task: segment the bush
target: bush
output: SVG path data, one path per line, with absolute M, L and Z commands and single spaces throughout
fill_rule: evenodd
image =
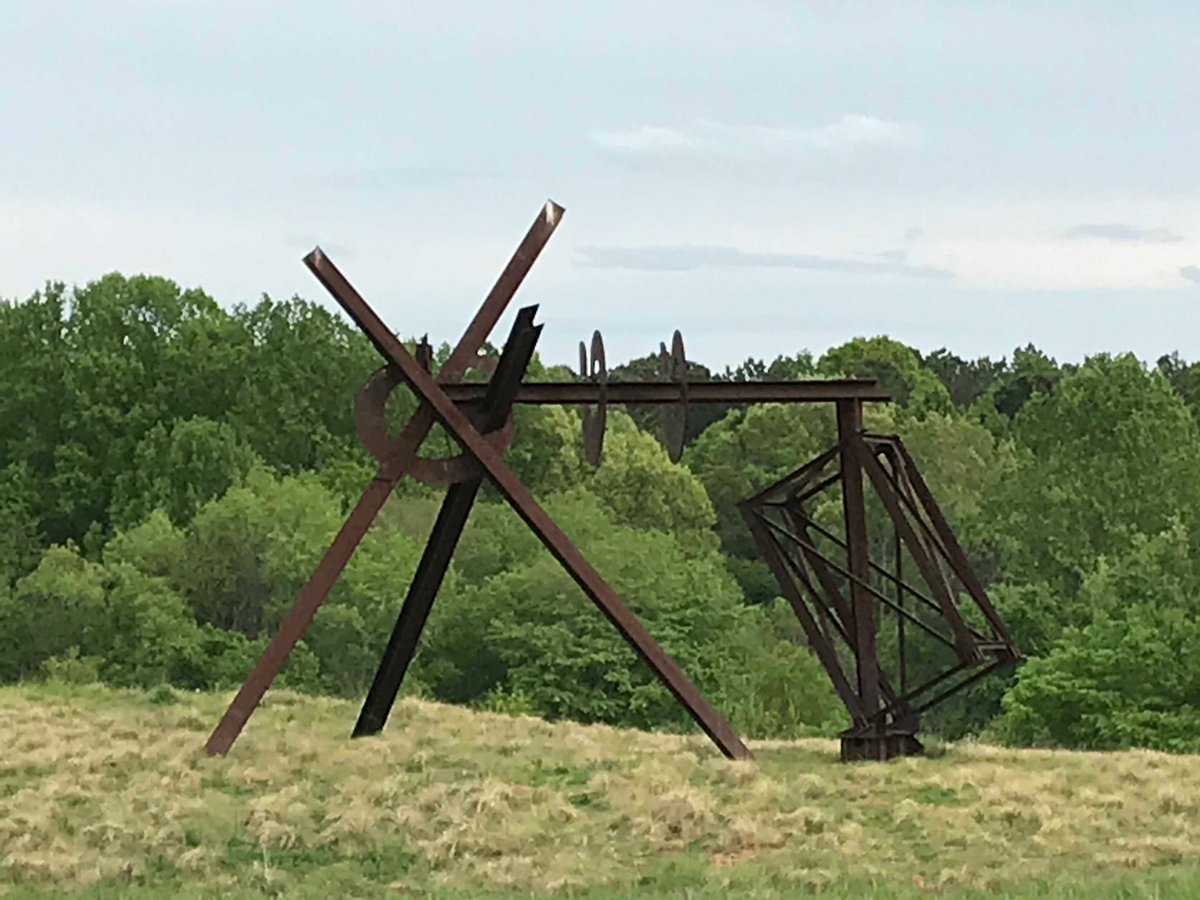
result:
M 1200 622 L 1183 610 L 1143 606 L 1130 608 L 1121 618 L 1103 614 L 1084 629 L 1068 629 L 1059 644 L 1044 658 L 1029 661 L 1022 671 L 1015 687 L 1003 700 L 1004 716 L 997 725 L 998 735 L 1012 743 L 1109 750 L 1137 747 L 1176 752 L 1200 752 Z
M 477 584 L 460 586 L 435 606 L 425 647 L 416 664 L 433 697 L 450 702 L 496 705 L 519 698 L 519 709 L 542 716 L 641 728 L 688 727 L 690 718 L 548 552 L 536 552 L 513 559 L 510 566 Z M 703 692 L 722 699 L 732 717 L 751 726 L 756 734 L 793 734 L 824 727 L 832 714 L 826 683 L 806 650 L 778 637 L 766 614 L 747 608 L 719 553 L 684 550 L 672 535 L 617 526 L 587 492 L 577 491 L 552 498 L 547 506 L 615 590 Z M 772 692 L 769 700 L 755 692 Z
M 100 681 L 100 672 L 103 661 L 100 657 L 80 657 L 78 647 L 72 647 L 65 654 L 46 659 L 40 667 L 46 680 L 62 684 L 81 685 L 94 684 Z

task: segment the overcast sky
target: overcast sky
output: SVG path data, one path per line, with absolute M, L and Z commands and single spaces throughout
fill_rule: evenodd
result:
M 1000 356 L 1030 341 L 1063 359 L 1127 348 L 1150 360 L 1172 349 L 1200 358 L 1200 2 L 1179 2 L 725 2 L 229 2 L 130 0 L 80 3 L 7 0 L 0 22 L 0 297 L 23 298 L 50 279 L 81 283 L 110 271 L 157 273 L 207 290 L 224 304 L 292 294 L 328 301 L 299 258 L 318 242 L 398 332 L 454 340 L 546 198 L 566 206 L 566 217 L 518 299 L 541 304 L 544 358 L 569 362 L 579 339 L 603 330 L 610 360 L 647 353 L 679 327 L 691 357 L 715 365 L 829 346 L 857 335 L 888 334 L 923 349 Z

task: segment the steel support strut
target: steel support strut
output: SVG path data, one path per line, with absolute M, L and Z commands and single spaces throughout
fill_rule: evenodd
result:
M 850 591 L 852 616 L 857 650 L 857 669 L 859 692 L 863 709 L 869 717 L 879 709 L 879 666 L 876 648 L 876 625 L 874 605 L 865 585 L 870 575 L 870 565 L 863 474 L 860 458 L 854 451 L 855 442 L 863 429 L 862 403 L 857 401 L 839 401 L 837 405 L 838 436 L 841 447 L 842 497 L 846 536 L 848 570 L 851 575 Z
M 353 731 L 353 737 L 375 734 L 382 730 L 416 650 L 423 629 L 484 478 L 480 475 L 449 487 L 386 649 Z M 541 327 L 532 325 L 536 307 L 527 307 L 519 313 L 492 379 L 480 414 L 481 430 L 485 433 L 499 429 L 505 421 L 517 388 L 532 356 Z
M 522 380 L 540 333 L 532 307 L 520 312 L 494 370 L 479 352 L 559 222 L 563 208 L 547 202 L 435 379 L 427 343 L 413 356 L 318 247 L 303 261 L 387 361 L 361 389 L 355 415 L 360 439 L 380 466 L 207 742 L 209 754 L 226 754 L 306 629 L 399 480 L 407 475 L 448 490 L 354 730 L 354 736 L 378 733 L 386 722 L 484 478 L 490 479 L 507 502 L 725 755 L 745 759 L 751 752 L 540 505 L 503 459 L 512 437 L 512 407 L 522 404 L 595 405 L 600 420 L 607 404 L 664 405 L 669 408 L 672 459 L 682 451 L 683 421 L 689 403 L 835 403 L 837 413 L 838 445 L 740 504 L 756 543 L 855 723 L 843 736 L 843 758 L 880 758 L 921 751 L 915 736 L 918 714 L 998 665 L 1019 661 L 1020 655 L 929 490 L 899 439 L 865 434 L 862 403 L 889 399 L 875 381 L 691 382 L 681 337 L 676 333 L 669 356 L 663 345 L 664 379 L 657 382 L 610 382 L 598 331 L 590 355 L 581 355 L 581 383 L 529 383 Z M 959 665 L 930 681 L 923 669 L 915 679 L 905 641 L 929 637 L 954 648 Z M 894 567 L 885 568 L 871 559 L 866 490 L 876 493 L 894 527 Z M 879 659 L 879 618 L 884 607 L 896 613 L 899 644 L 899 690 Z M 404 383 L 418 398 L 418 410 L 397 436 L 388 433 L 385 413 L 388 394 Z M 840 485 L 844 534 L 822 527 L 805 507 L 832 486 Z M 447 461 L 420 458 L 420 447 L 437 422 L 459 443 L 463 453 Z M 924 583 L 924 590 L 904 581 L 900 560 L 906 552 Z M 970 600 L 989 626 L 960 615 L 959 605 Z M 597 462 L 602 451 L 602 432 L 587 443 L 589 460 Z M 463 383 L 471 368 L 492 376 L 488 383 Z M 980 668 L 964 682 L 950 683 L 973 666 Z M 949 637 L 929 623 L 949 627 Z

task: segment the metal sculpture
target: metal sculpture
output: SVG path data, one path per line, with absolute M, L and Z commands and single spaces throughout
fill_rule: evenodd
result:
M 483 344 L 559 223 L 564 209 L 548 201 L 437 376 L 432 375 L 432 350 L 424 338 L 411 354 L 318 247 L 303 261 L 381 354 L 386 364 L 366 381 L 355 402 L 358 438 L 379 462 L 378 470 L 208 740 L 209 755 L 227 754 L 399 480 L 406 475 L 448 490 L 352 735 L 376 734 L 384 727 L 484 477 L 488 479 L 726 757 L 750 758 L 749 749 L 568 538 L 503 460 L 513 438 L 512 407 L 517 404 L 560 404 L 580 407 L 586 458 L 595 465 L 601 461 L 608 403 L 665 405 L 664 442 L 673 461 L 682 455 L 688 404 L 801 403 L 834 402 L 844 426 L 842 471 L 849 548 L 860 548 L 865 540 L 865 510 L 862 503 L 862 461 L 850 451 L 860 443 L 862 403 L 890 399 L 876 382 L 864 380 L 689 383 L 682 336 L 675 331 L 670 351 L 660 344 L 657 382 L 609 382 L 601 333 L 593 333 L 590 349 L 581 342 L 579 383 L 529 383 L 522 380 L 543 326 L 534 324 L 535 306 L 520 310 L 497 362 L 482 356 Z M 881 706 L 875 694 L 882 688 L 888 704 L 908 700 L 891 692 L 879 670 L 866 585 L 869 559 L 855 549 L 850 563 L 852 608 L 835 626 L 848 631 L 858 665 L 861 689 L 853 693 L 821 626 L 816 625 L 795 585 L 786 586 L 792 550 L 782 549 L 764 511 L 782 482 L 744 506 L 758 542 L 806 629 L 810 642 L 833 678 L 860 734 L 891 734 L 901 712 L 913 722 L 911 706 Z M 418 410 L 397 436 L 389 435 L 384 416 L 389 394 L 405 383 L 421 400 Z M 426 459 L 418 451 L 436 421 L 463 449 L 451 459 Z M 462 377 L 473 368 L 491 377 L 486 383 L 463 382 Z M 941 518 L 933 528 L 944 544 L 954 539 Z M 807 483 L 810 466 L 795 473 Z
M 864 431 L 860 402 L 838 402 L 839 444 L 739 505 L 760 551 L 804 629 L 810 645 L 825 668 L 854 725 L 841 736 L 844 760 L 883 759 L 923 752 L 916 736 L 920 715 L 999 668 L 1020 662 L 1021 656 L 905 445 L 898 436 L 877 436 Z M 954 661 L 916 687 L 909 687 L 909 628 L 949 649 Z M 893 525 L 892 572 L 872 561 L 866 512 L 864 475 Z M 896 686 L 881 663 L 877 644 L 879 607 L 896 616 Z M 813 507 L 819 497 L 835 486 L 841 486 L 845 539 L 819 524 Z M 924 591 L 901 576 L 905 555 L 914 562 L 924 584 Z M 854 678 L 846 671 L 853 664 Z

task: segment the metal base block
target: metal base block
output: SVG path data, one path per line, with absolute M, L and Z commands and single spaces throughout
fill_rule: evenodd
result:
M 843 762 L 848 762 L 868 760 L 875 761 L 886 761 L 896 757 L 922 755 L 925 749 L 913 732 L 890 730 L 882 734 L 860 734 L 844 733 L 841 737 L 841 758 Z

